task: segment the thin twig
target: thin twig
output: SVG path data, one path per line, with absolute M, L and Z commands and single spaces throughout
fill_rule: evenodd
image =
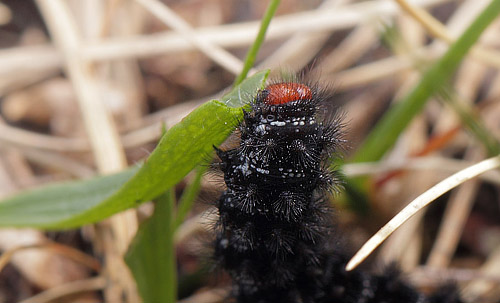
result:
M 363 163 L 351 163 L 343 165 L 343 173 L 351 177 L 374 174 L 374 175 L 403 169 L 406 170 L 431 170 L 444 173 L 455 173 L 474 164 L 468 161 L 432 156 L 427 157 L 421 157 L 406 159 L 400 159 L 400 161 L 367 162 Z M 490 171 L 478 177 L 494 184 L 500 185 L 500 173 L 497 171 Z
M 330 31 L 315 32 L 303 30 L 295 33 L 286 41 L 272 54 L 268 56 L 258 65 L 258 69 L 273 68 L 280 66 L 287 66 L 287 71 L 296 72 L 303 68 L 306 64 L 312 60 L 331 35 Z M 325 9 L 332 9 L 344 6 L 352 0 L 325 0 L 321 5 L 316 8 L 316 11 L 321 11 Z M 273 21 L 280 17 L 275 17 Z
M 116 171 L 122 168 L 126 162 L 122 148 L 114 124 L 108 111 L 101 99 L 94 82 L 90 66 L 81 61 L 75 54 L 82 44 L 79 38 L 79 33 L 68 9 L 64 2 L 57 0 L 36 0 L 39 6 L 55 41 L 65 58 L 66 67 L 75 89 L 83 116 L 85 124 L 99 169 L 103 173 Z
M 345 269 L 349 271 L 356 267 L 395 230 L 421 209 L 429 204 L 437 198 L 451 189 L 466 181 L 471 179 L 487 171 L 500 167 L 500 156 L 496 156 L 483 161 L 469 167 L 447 178 L 428 190 L 411 202 L 364 244 L 361 248 L 348 263 Z
M 414 55 L 403 55 L 401 56 L 393 56 L 382 59 L 341 71 L 333 76 L 336 82 L 338 82 L 337 90 L 346 90 L 365 85 L 372 82 L 381 80 L 399 73 L 403 71 L 411 69 L 417 62 Z M 432 48 L 426 47 L 415 52 L 420 57 L 424 57 L 428 59 L 436 58 L 439 56 L 439 52 Z
M 496 274 L 491 274 L 483 273 L 476 269 L 440 268 L 435 268 L 427 266 L 420 266 L 411 272 L 409 277 L 412 282 L 415 282 L 420 285 L 427 285 L 434 286 L 437 284 L 442 284 L 448 281 L 466 282 L 471 281 L 484 280 L 493 282 L 500 283 L 500 275 Z
M 273 40 L 291 35 L 301 31 L 313 31 L 317 32 L 338 30 L 353 27 L 373 18 L 387 17 L 396 15 L 399 11 L 398 5 L 391 1 L 370 1 L 339 7 L 327 8 L 275 17 L 266 34 L 266 40 Z M 148 35 L 150 36 L 125 39 L 114 39 L 82 49 L 82 57 L 88 60 L 106 60 L 127 57 L 144 57 L 172 52 L 192 50 L 195 46 L 180 33 L 167 32 L 167 33 Z M 199 39 L 221 47 L 231 47 L 246 46 L 253 42 L 260 23 L 257 21 L 193 29 L 193 35 Z M 423 7 L 429 7 L 450 1 L 452 0 L 413 0 L 409 3 Z
M 31 244 L 13 248 L 6 251 L 0 256 L 0 272 L 10 261 L 13 255 L 14 255 L 18 252 L 27 250 L 32 249 L 47 249 L 51 250 L 56 253 L 66 257 L 75 261 L 92 269 L 98 273 L 101 269 L 100 262 L 95 258 L 84 253 L 77 249 L 58 243 L 50 242 L 45 243 Z
M 40 293 L 32 297 L 22 301 L 19 303 L 47 303 L 62 297 L 74 294 L 91 291 L 99 290 L 105 288 L 107 284 L 107 280 L 103 277 L 98 277 L 93 278 L 71 282 L 53 288 Z
M 430 34 L 450 44 L 454 43 L 455 40 L 442 23 L 424 10 L 417 7 L 404 0 L 395 0 L 402 8 L 419 22 L 428 30 Z M 496 67 L 500 67 L 500 52 L 484 48 L 484 47 L 477 45 L 472 48 L 470 52 L 473 57 L 489 65 Z
M 357 27 L 322 61 L 321 68 L 322 73 L 334 73 L 352 64 L 374 45 L 379 40 L 378 34 L 372 24 L 362 24 Z
M 49 150 L 65 152 L 88 151 L 90 150 L 89 142 L 83 138 L 65 138 L 41 134 L 0 123 L 0 142 L 5 146 L 11 145 L 15 146 L 36 148 L 44 150 Z
M 61 153 L 56 152 L 30 148 L 29 147 L 16 149 L 29 160 L 44 167 L 46 167 L 70 174 L 72 176 L 82 179 L 93 177 L 96 175 L 95 169 L 87 165 L 72 158 L 66 156 Z
M 346 29 L 364 23 L 373 16 L 382 17 L 393 16 L 399 12 L 397 5 L 390 1 L 375 1 L 348 5 L 338 8 L 329 8 L 275 17 L 266 36 L 267 41 L 286 37 L 299 31 L 332 31 Z M 85 44 L 73 51 L 86 61 L 102 61 L 129 58 L 141 58 L 155 55 L 193 50 L 195 46 L 180 33 L 171 31 L 166 32 L 125 38 L 109 38 Z M 60 67 L 63 63 L 58 50 L 48 45 L 18 47 L 0 51 L 0 75 L 10 75 L 14 72 L 21 71 L 25 74 L 29 74 L 33 69 L 40 70 Z M 248 46 L 253 40 L 259 25 L 258 21 L 207 27 L 193 29 L 195 36 L 210 43 L 223 47 L 235 47 Z M 410 2 L 414 5 L 428 7 L 452 1 L 450 0 L 415 0 Z
M 215 44 L 203 38 L 196 35 L 196 33 L 188 23 L 180 17 L 166 5 L 156 0 L 135 0 L 142 5 L 154 15 L 167 25 L 171 27 L 194 45 L 201 51 L 210 58 L 229 71 L 236 75 L 240 73 L 243 67 L 243 63 L 239 59 Z
M 0 65 L 3 69 L 0 69 L 0 77 L 11 77 L 14 75 L 19 74 L 34 73 L 44 71 L 49 71 L 61 67 L 63 63 L 60 52 L 57 49 L 50 45 L 37 45 L 35 46 L 26 46 L 14 47 L 0 50 Z
M 442 268 L 448 266 L 459 243 L 461 235 L 473 205 L 474 199 L 478 191 L 480 183 L 476 180 L 472 180 L 463 184 L 453 192 L 447 204 L 443 219 L 433 246 L 427 261 L 427 266 L 432 267 L 437 267 Z M 477 160 L 477 158 L 481 157 L 481 153 L 475 147 L 471 150 L 470 148 L 465 158 Z
M 47 24 L 57 47 L 61 50 L 65 60 L 65 66 L 75 90 L 78 103 L 82 112 L 84 124 L 91 143 L 93 153 L 100 173 L 111 173 L 121 170 L 126 167 L 126 160 L 124 150 L 121 144 L 117 130 L 110 113 L 106 107 L 98 91 L 96 80 L 92 67 L 78 56 L 78 50 L 84 45 L 74 19 L 65 2 L 61 0 L 36 0 L 38 5 Z M 137 219 L 134 210 L 129 210 L 109 218 L 110 227 L 103 227 L 103 229 L 112 229 L 101 233 L 105 235 L 111 235 L 106 241 L 107 247 L 106 251 L 108 272 L 113 278 L 115 284 L 108 288 L 107 296 L 115 295 L 120 297 L 125 293 L 127 302 L 139 300 L 134 281 L 121 258 L 126 251 L 128 245 L 137 231 Z

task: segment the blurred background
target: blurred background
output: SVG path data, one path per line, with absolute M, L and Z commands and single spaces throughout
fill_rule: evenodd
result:
M 0 7 L 0 197 L 59 181 L 81 179 L 119 171 L 146 158 L 154 148 L 161 134 L 162 123 L 169 128 L 202 103 L 228 92 L 242 65 L 242 61 L 257 32 L 269 1 L 257 0 L 22 0 L 3 0 Z M 404 1 L 282 0 L 257 59 L 256 70 L 270 68 L 275 76 L 282 70 L 307 74 L 336 90 L 336 102 L 343 104 L 348 127 L 346 161 L 391 105 L 409 92 L 419 81 L 423 71 L 445 52 L 449 44 L 464 31 L 490 0 L 434 0 L 406 1 L 439 23 L 432 32 L 400 5 Z M 475 51 L 465 58 L 449 86 L 453 103 L 438 97 L 431 100 L 400 137 L 395 147 L 377 165 L 345 165 L 346 176 L 368 174 L 371 181 L 368 212 L 362 213 L 343 203 L 338 203 L 339 225 L 349 231 L 353 250 L 358 248 L 380 227 L 410 201 L 447 176 L 487 157 L 487 152 L 476 136 L 469 131 L 455 109 L 456 104 L 470 112 L 489 137 L 500 140 L 500 19 L 483 34 L 477 46 L 489 52 Z M 44 232 L 30 229 L 0 229 L 0 302 L 139 302 L 137 287 L 122 258 L 140 223 L 152 213 L 152 205 L 147 203 L 138 208 L 121 213 L 98 224 L 77 230 Z M 500 302 L 500 176 L 497 170 L 460 186 L 444 196 L 397 231 L 371 259 L 379 265 L 392 260 L 399 262 L 409 279 L 425 291 L 449 279 L 458 281 L 464 298 L 470 302 Z M 175 235 L 179 278 L 179 296 L 182 302 L 220 302 L 227 292 L 228 279 L 219 273 L 217 280 L 207 269 L 202 241 L 209 233 L 207 226 L 209 202 L 215 200 L 221 187 L 208 175 L 204 177 L 200 200 Z

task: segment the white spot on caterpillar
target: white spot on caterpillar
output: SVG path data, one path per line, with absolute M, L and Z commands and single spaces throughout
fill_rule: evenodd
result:
M 261 135 L 266 133 L 266 128 L 264 124 L 260 124 L 255 128 L 257 129 L 255 129 L 258 134 L 262 134 Z
M 282 126 L 286 125 L 286 123 L 281 121 L 274 121 L 270 123 L 271 125 L 276 126 Z
M 261 173 L 262 174 L 269 174 L 269 170 L 267 170 L 260 168 L 256 168 L 257 172 Z
M 240 165 L 236 167 L 236 170 L 240 170 L 244 176 L 247 176 L 251 174 L 253 172 L 249 169 L 249 165 L 248 162 L 244 162 L 246 163 Z

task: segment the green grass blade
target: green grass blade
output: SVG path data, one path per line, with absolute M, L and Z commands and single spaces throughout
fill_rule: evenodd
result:
M 449 85 L 444 85 L 437 94 L 440 101 L 444 102 L 451 107 L 461 120 L 466 129 L 485 147 L 491 157 L 500 153 L 500 142 L 497 141 L 484 126 L 479 116 L 475 113 L 471 107 L 467 106 L 469 102 L 462 99 L 454 88 Z M 402 50 L 403 53 L 412 53 L 411 47 L 405 40 L 401 33 L 394 24 L 393 26 L 386 26 L 383 35 L 383 39 L 395 53 L 399 53 L 398 49 Z M 427 63 L 425 62 L 425 58 L 415 56 L 413 65 L 423 74 L 426 69 Z
M 453 45 L 448 50 L 423 76 L 420 82 L 410 94 L 403 100 L 391 108 L 369 135 L 352 159 L 353 162 L 366 162 L 377 161 L 384 155 L 386 151 L 392 147 L 401 133 L 411 121 L 413 117 L 419 113 L 429 98 L 445 85 L 459 65 L 463 58 L 478 39 L 481 34 L 500 12 L 500 0 L 493 0 Z
M 238 121 L 242 119 L 242 109 L 229 107 L 219 101 L 213 100 L 202 105 L 191 113 L 179 123 L 168 130 L 148 159 L 140 169 L 90 180 L 50 186 L 25 192 L 0 202 L 0 227 L 31 227 L 51 229 L 62 229 L 78 227 L 82 225 L 96 222 L 116 213 L 135 206 L 156 197 L 177 183 L 191 170 L 213 152 L 213 146 L 221 144 L 234 129 Z M 257 87 L 247 87 L 245 82 L 241 84 L 252 93 L 264 85 L 268 72 L 263 72 L 247 79 Z M 244 91 L 239 94 L 244 95 Z
M 259 31 L 255 40 L 247 54 L 245 59 L 244 66 L 242 71 L 234 81 L 233 87 L 235 87 L 241 83 L 246 77 L 249 71 L 254 65 L 258 52 L 264 41 L 266 32 L 273 17 L 280 3 L 280 0 L 271 0 L 267 8 L 261 23 Z
M 198 167 L 194 179 L 191 184 L 188 185 L 184 190 L 184 191 L 179 201 L 175 221 L 175 227 L 177 228 L 184 220 L 186 216 L 190 211 L 199 192 L 201 187 L 201 181 L 204 174 L 208 168 L 208 163 L 207 165 Z
M 140 295 L 145 303 L 152 302 L 176 303 L 177 299 L 177 274 L 175 248 L 173 240 L 174 228 L 174 209 L 175 199 L 173 195 L 174 191 L 169 190 L 159 198 L 155 205 L 154 214 L 146 221 L 142 223 L 135 237 L 130 246 L 127 254 L 124 259 L 131 270 L 136 281 Z
M 460 101 L 460 98 L 456 92 L 451 88 L 447 88 L 442 90 L 440 94 L 442 101 L 449 105 L 459 117 L 467 130 L 486 148 L 488 155 L 493 156 L 500 154 L 500 144 L 492 134 L 486 128 L 478 116 L 473 113 L 469 108 L 464 105 L 465 101 Z

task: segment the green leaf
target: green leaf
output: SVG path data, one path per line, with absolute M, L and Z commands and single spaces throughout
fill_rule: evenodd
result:
M 135 167 L 113 175 L 104 176 L 82 181 L 64 183 L 52 185 L 29 191 L 23 192 L 15 196 L 0 203 L 0 226 L 6 226 L 22 227 L 24 226 L 37 227 L 45 225 L 49 222 L 56 222 L 64 218 L 80 213 L 86 208 L 95 203 L 113 195 L 114 192 L 124 184 L 138 171 L 140 167 Z
M 263 89 L 270 71 L 269 70 L 265 70 L 257 73 L 247 79 L 243 82 L 235 87 L 231 92 L 225 95 L 221 98 L 221 102 L 225 104 L 230 107 L 240 107 L 248 105 L 257 92 L 259 90 Z
M 242 117 L 242 110 L 237 108 L 230 108 L 217 101 L 213 100 L 202 105 L 191 113 L 179 123 L 171 128 L 161 139 L 157 147 L 137 173 L 123 185 L 126 180 L 127 174 L 115 180 L 109 181 L 108 177 L 102 177 L 98 180 L 93 180 L 82 183 L 74 183 L 35 190 L 15 196 L 0 203 L 0 226 L 26 226 L 44 228 L 69 228 L 76 227 L 101 220 L 111 215 L 154 198 L 177 183 L 213 150 L 213 146 L 221 144 L 234 129 L 236 121 Z
M 480 36 L 481 34 L 500 12 L 500 0 L 493 0 L 453 45 L 448 50 L 422 77 L 421 81 L 405 99 L 393 106 L 376 126 L 359 149 L 351 161 L 356 162 L 370 162 L 379 160 L 387 150 L 391 148 L 401 133 L 411 121 L 413 117 L 419 113 L 429 98 L 445 86 L 459 65 L 461 61 Z
M 212 100 L 202 105 L 165 133 L 155 150 L 139 170 L 136 168 L 113 175 L 96 178 L 91 180 L 65 183 L 27 191 L 0 202 L 0 227 L 32 227 L 50 229 L 76 228 L 82 225 L 96 222 L 119 212 L 155 198 L 178 182 L 199 163 L 203 161 L 213 151 L 213 147 L 221 144 L 234 129 L 243 116 L 242 109 L 230 107 L 216 100 Z M 252 99 L 244 99 L 263 86 L 267 78 L 268 70 L 252 76 L 237 88 L 238 92 L 233 92 L 224 98 L 244 105 Z
M 24 192 L 0 202 L 0 227 L 29 227 L 57 229 L 72 228 L 95 222 L 154 198 L 180 181 L 184 176 L 213 151 L 213 146 L 221 144 L 233 130 L 242 117 L 242 108 L 231 108 L 214 99 L 197 108 L 179 123 L 166 132 L 151 155 L 140 169 L 135 168 L 113 175 L 95 178 L 90 180 L 65 183 Z M 224 98 L 243 104 L 248 103 L 251 99 L 243 99 L 262 87 L 267 79 L 268 70 L 256 74 L 245 81 L 234 91 Z
M 144 302 L 157 302 L 174 303 L 177 299 L 177 274 L 175 248 L 173 241 L 174 228 L 174 206 L 175 200 L 173 196 L 173 190 L 169 190 L 159 198 L 155 205 L 154 214 L 146 221 L 142 223 L 125 257 L 125 261 L 131 270 L 137 283 L 139 292 Z

